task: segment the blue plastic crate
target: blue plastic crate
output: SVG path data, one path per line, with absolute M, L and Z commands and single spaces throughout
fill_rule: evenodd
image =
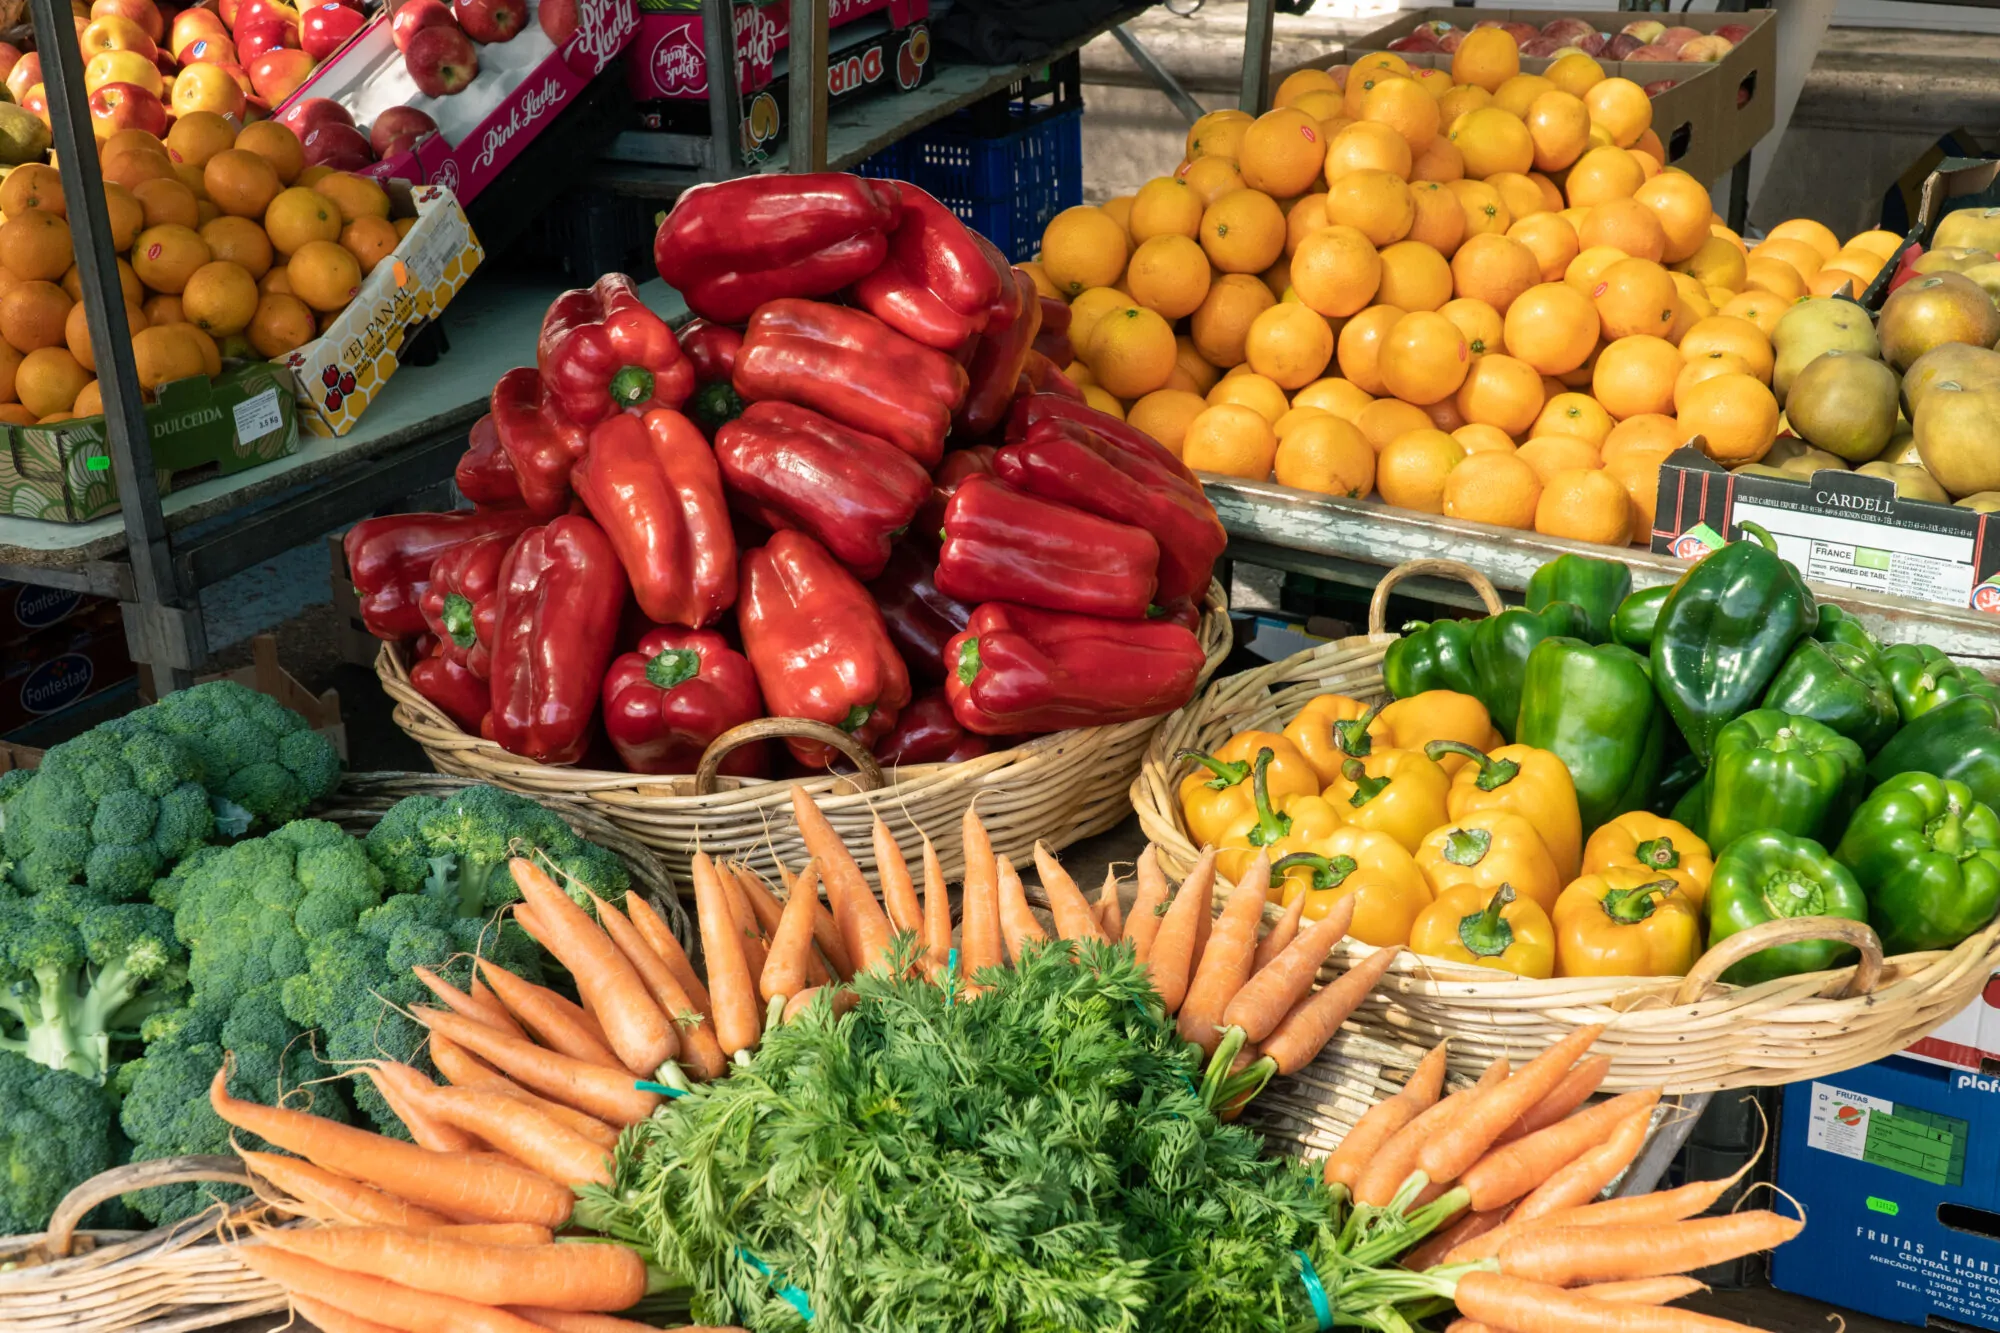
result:
M 1017 263 L 1033 258 L 1047 224 L 1059 212 L 1082 202 L 1081 105 L 1035 113 L 1040 118 L 1000 136 L 981 136 L 948 120 L 916 133 L 859 164 L 855 169 L 861 176 L 907 180 L 930 193 Z

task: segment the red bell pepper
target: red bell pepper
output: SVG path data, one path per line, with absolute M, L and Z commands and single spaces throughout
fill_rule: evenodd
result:
M 568 511 L 571 502 L 570 471 L 587 446 L 587 432 L 566 417 L 545 393 L 541 374 L 531 366 L 506 371 L 496 382 L 488 403 L 500 443 L 511 463 L 523 501 L 537 519 L 547 519 Z
M 1204 613 L 1203 602 L 1192 597 L 1171 600 L 1159 607 L 1157 614 L 1148 618 L 1179 625 L 1198 636 Z
M 1031 351 L 1026 361 L 1017 390 L 1016 401 L 1038 394 L 1050 394 L 1067 398 L 1079 404 L 1087 403 L 1081 390 L 1059 368 L 1069 362 L 1057 362 L 1039 351 Z
M 778 399 L 815 409 L 843 425 L 885 439 L 929 468 L 937 465 L 946 433 L 967 389 L 966 371 L 948 356 L 906 338 L 866 312 L 807 300 L 769 301 L 751 319 L 733 377 L 734 388 L 747 401 Z
M 907 540 L 895 544 L 885 568 L 868 586 L 883 614 L 891 641 L 900 652 L 913 678 L 935 683 L 944 680 L 944 650 L 950 639 L 967 625 L 972 607 L 939 591 L 935 584 L 936 558 L 927 548 Z
M 762 715 L 762 701 L 750 662 L 713 631 L 660 626 L 643 635 L 634 651 L 616 657 L 605 676 L 602 691 L 605 731 L 629 771 L 650 774 L 693 774 L 707 746 L 725 731 Z M 736 776 L 762 776 L 766 770 L 765 746 L 759 742 L 738 747 L 724 758 L 719 771 Z
M 587 428 L 618 413 L 678 409 L 693 389 L 696 375 L 670 327 L 641 300 L 630 277 L 615 273 L 602 276 L 592 287 L 570 290 L 557 297 L 544 316 L 537 347 L 537 364 L 548 396 L 570 420 Z
M 409 638 L 427 631 L 420 604 L 436 558 L 451 548 L 472 539 L 494 533 L 517 535 L 535 522 L 525 510 L 461 510 L 442 513 L 414 513 L 371 518 L 360 522 L 343 537 L 343 548 L 366 628 L 376 637 L 388 640 Z
M 852 430 L 810 409 L 772 400 L 753 404 L 717 433 L 714 455 L 731 497 L 741 510 L 773 530 L 794 529 L 809 533 L 860 578 L 873 578 L 886 565 L 892 540 L 903 531 L 931 492 L 931 480 L 923 465 L 881 439 Z
M 975 475 L 993 473 L 997 447 L 988 444 L 950 450 L 933 474 L 931 494 L 912 522 L 911 535 L 934 551 L 942 540 L 945 511 L 952 496 L 965 479 Z
M 1072 317 L 1070 308 L 1064 301 L 1040 295 L 1041 324 L 1033 344 L 1034 350 L 1059 367 L 1067 365 L 1075 359 L 1074 349 L 1069 337 L 1069 329 Z
M 1182 480 L 1175 472 L 1114 446 L 1078 421 L 1045 417 L 1027 428 L 1021 439 L 998 450 L 994 474 L 1023 491 L 1148 531 L 1159 549 L 1157 601 L 1164 602 L 1205 593 L 1215 564 L 1228 540 L 1212 505 L 1200 487 Z
M 1028 494 L 991 476 L 973 476 L 962 482 L 947 506 L 936 581 L 940 590 L 964 602 L 1012 601 L 1053 610 L 1136 620 L 1144 617 L 1155 596 L 1159 558 L 1158 542 L 1144 530 Z
M 501 444 L 493 415 L 489 412 L 476 421 L 469 433 L 467 449 L 455 466 L 454 481 L 460 494 L 478 507 L 514 508 L 524 504 L 519 482 L 512 463 Z
M 957 762 L 987 754 L 993 746 L 988 738 L 967 731 L 956 718 L 944 689 L 932 688 L 918 694 L 899 717 L 895 729 L 876 743 L 873 753 L 880 764 L 891 766 Z
M 697 385 L 728 382 L 733 372 L 736 357 L 743 341 L 743 332 L 733 327 L 698 318 L 680 327 L 676 334 L 680 348 L 691 364 Z
M 465 665 L 439 654 L 422 658 L 410 668 L 410 683 L 420 694 L 439 708 L 467 734 L 480 735 L 482 723 L 490 709 L 490 689 L 487 681 L 473 674 Z
M 1159 621 L 1129 622 L 991 602 L 976 609 L 966 630 L 953 639 L 946 655 L 953 668 L 945 683 L 956 718 L 970 731 L 985 735 L 1045 732 L 1080 726 L 1105 725 L 1155 716 L 1182 706 L 1192 698 L 1206 657 L 1194 635 L 1180 625 Z
M 881 612 L 864 586 L 813 539 L 797 531 L 780 531 L 763 547 L 747 552 L 742 559 L 742 598 L 737 621 L 770 716 L 804 718 L 840 728 L 867 747 L 892 730 L 900 711 L 912 697 L 907 669 L 890 642 Z M 838 754 L 831 747 L 811 740 L 787 739 L 792 756 L 809 768 L 825 768 Z
M 741 324 L 766 302 L 780 298 L 827 296 L 844 288 L 880 266 L 887 252 L 887 232 L 896 222 L 900 193 L 897 183 L 836 173 L 754 175 L 692 188 L 683 192 L 655 235 L 654 259 L 662 279 L 680 291 L 694 314 L 727 324 Z
M 713 623 L 735 602 L 737 591 L 737 550 L 716 458 L 696 427 L 678 412 L 657 409 L 640 417 L 622 413 L 592 429 L 588 451 L 572 472 L 572 485 L 615 548 L 641 610 L 654 622 L 697 628 Z
M 983 330 L 1009 276 L 1006 264 L 990 246 L 982 247 L 973 233 L 945 205 L 914 185 L 900 182 L 901 202 L 896 225 L 889 235 L 886 258 L 880 267 L 853 284 L 853 301 L 900 333 L 930 347 L 950 353 Z
M 628 584 L 610 539 L 588 516 L 565 515 L 524 533 L 504 560 L 492 655 L 490 730 L 495 741 L 509 751 L 545 764 L 570 764 L 582 757 L 589 745 L 601 682 L 612 655 Z
M 969 437 L 981 437 L 999 428 L 1007 417 L 1021 375 L 1040 328 L 1041 301 L 1030 277 L 1021 271 L 1009 269 L 1013 292 L 1003 294 L 975 348 L 968 366 L 969 390 L 954 417 L 954 428 Z
M 1087 427 L 1113 446 L 1174 473 L 1190 484 L 1199 486 L 1199 479 L 1182 461 L 1149 436 L 1119 419 L 1089 406 L 1078 397 L 1046 392 L 1016 400 L 1008 414 L 1005 439 L 1011 442 L 1024 438 L 1029 428 L 1042 418 L 1055 417 L 1075 421 Z
M 441 553 L 434 562 L 427 588 L 419 601 L 424 620 L 439 642 L 437 654 L 461 666 L 483 681 L 490 673 L 491 652 L 498 601 L 500 568 L 516 538 L 514 534 L 491 534 L 470 540 Z

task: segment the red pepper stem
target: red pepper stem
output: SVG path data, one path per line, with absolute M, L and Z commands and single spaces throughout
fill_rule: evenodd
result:
M 1357 809 L 1363 807 L 1378 796 L 1391 785 L 1391 780 L 1388 776 L 1368 777 L 1361 761 L 1357 759 L 1347 759 L 1342 768 L 1342 777 L 1354 785 L 1355 789 L 1348 799 L 1349 805 Z
M 1670 836 L 1663 836 L 1639 843 L 1635 849 L 1635 856 L 1639 864 L 1654 869 L 1675 869 L 1680 865 L 1680 856 Z
M 1636 925 L 1650 918 L 1664 899 L 1678 889 L 1676 882 L 1670 879 L 1663 879 L 1629 889 L 1609 891 L 1601 902 L 1605 913 L 1614 922 L 1621 925 Z
M 1519 773 L 1519 764 L 1512 760 L 1496 760 L 1467 743 L 1449 740 L 1434 740 L 1425 745 L 1424 753 L 1436 763 L 1446 754 L 1457 754 L 1469 759 L 1479 768 L 1476 784 L 1481 791 L 1493 791 L 1512 781 Z
M 969 638 L 961 645 L 955 670 L 959 684 L 969 686 L 974 682 L 981 668 L 979 642 L 977 638 Z
M 1249 831 L 1248 840 L 1253 847 L 1269 847 L 1290 834 L 1293 822 L 1289 815 L 1276 811 L 1271 804 L 1268 786 L 1268 770 L 1275 757 L 1275 752 L 1267 747 L 1259 750 L 1252 767 L 1252 787 L 1257 819 L 1255 826 Z
M 1221 791 L 1241 783 L 1251 777 L 1251 763 L 1241 761 L 1235 762 L 1221 761 L 1213 756 L 1197 750 L 1188 749 L 1179 752 L 1175 757 L 1177 762 L 1191 761 L 1209 770 L 1215 776 L 1203 784 L 1211 790 Z
M 1502 956 L 1514 943 L 1514 929 L 1502 916 L 1503 909 L 1515 900 L 1515 891 L 1510 884 L 1503 883 L 1483 910 L 1461 918 L 1458 933 L 1461 943 L 1476 958 L 1490 958 Z
M 701 661 L 699 654 L 691 649 L 667 649 L 657 654 L 647 663 L 645 674 L 649 683 L 663 690 L 670 690 L 699 676 Z
M 1325 891 L 1337 888 L 1358 868 L 1358 863 L 1350 856 L 1342 854 L 1330 858 L 1316 853 L 1299 852 L 1285 855 L 1272 868 L 1272 874 L 1281 877 L 1291 869 L 1305 867 L 1312 871 L 1311 888 L 1316 891 Z
M 1356 758 L 1367 758 L 1372 752 L 1372 738 L 1368 733 L 1382 706 L 1378 704 L 1370 707 L 1360 718 L 1342 720 L 1333 723 L 1331 729 L 1335 746 L 1341 753 Z
M 609 397 L 623 408 L 630 408 L 649 401 L 654 395 L 655 377 L 652 372 L 643 366 L 628 365 L 622 367 L 611 376 L 608 387 Z
M 867 723 L 874 713 L 873 706 L 857 704 L 852 706 L 839 725 L 840 729 L 850 734 L 857 732 Z
M 450 593 L 444 598 L 441 621 L 453 642 L 459 649 L 470 649 L 476 642 L 473 603 L 461 593 Z

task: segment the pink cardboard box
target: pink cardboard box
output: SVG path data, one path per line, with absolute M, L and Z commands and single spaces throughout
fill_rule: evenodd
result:
M 364 129 L 386 107 L 408 105 L 429 113 L 441 129 L 411 151 L 382 161 L 363 173 L 374 177 L 445 186 L 462 204 L 477 196 L 548 122 L 574 99 L 601 70 L 638 35 L 640 21 L 635 0 L 576 0 L 578 19 L 575 33 L 559 51 L 536 20 L 540 0 L 530 0 L 530 19 L 512 41 L 479 46 L 480 74 L 454 96 L 428 97 L 417 90 L 392 39 L 386 10 L 324 63 L 285 104 L 321 96 L 341 103 Z
M 703 15 L 694 12 L 642 13 L 638 17 L 637 52 L 628 65 L 628 83 L 637 100 L 701 100 L 709 95 Z M 735 11 L 738 91 L 747 94 L 761 90 L 772 82 L 776 57 L 788 44 L 789 6 L 785 4 L 739 6 Z M 928 16 L 928 0 L 830 0 L 829 30 L 884 11 L 892 28 L 902 29 Z

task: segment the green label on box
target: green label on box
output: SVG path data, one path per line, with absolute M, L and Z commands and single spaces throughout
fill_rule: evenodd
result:
M 1807 1146 L 1871 1164 L 1941 1186 L 1956 1187 L 1963 1183 L 1969 1125 L 1966 1121 L 1814 1081 L 1807 1135 Z M 1875 1209 L 1894 1213 L 1896 1205 L 1883 1200 L 1887 1207 Z M 1871 1209 L 1878 1201 L 1869 1199 Z

